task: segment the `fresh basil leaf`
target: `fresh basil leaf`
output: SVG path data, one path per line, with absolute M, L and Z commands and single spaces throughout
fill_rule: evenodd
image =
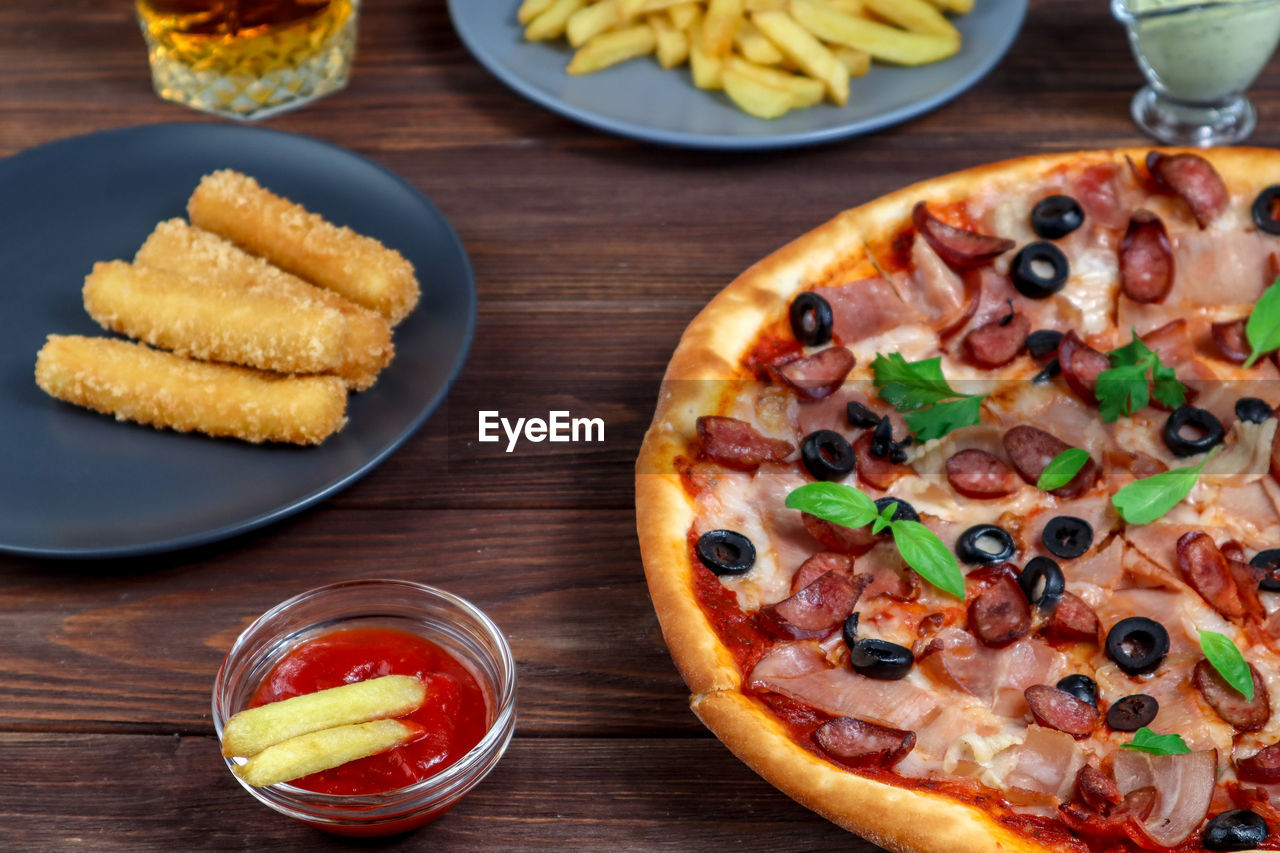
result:
M 914 362 L 907 362 L 900 353 L 891 353 L 887 356 L 878 353 L 871 365 L 879 396 L 900 412 L 913 411 L 940 401 L 962 395 L 951 389 L 942 373 L 940 357 Z
M 1130 743 L 1121 745 L 1122 748 L 1145 752 L 1156 755 L 1167 755 L 1184 754 L 1192 752 L 1180 735 L 1176 734 L 1157 735 L 1150 728 L 1142 727 L 1136 731 Z
M 898 508 L 897 502 L 889 502 L 881 511 L 879 515 L 873 522 L 872 530 L 873 534 L 880 534 L 885 528 L 889 527 Z
M 1228 684 L 1250 701 L 1254 699 L 1254 684 L 1250 667 L 1237 647 L 1231 639 L 1221 633 L 1199 629 L 1200 646 L 1206 658 Z
M 915 521 L 902 520 L 892 522 L 890 526 L 895 543 L 904 561 L 915 571 L 929 582 L 963 601 L 965 597 L 964 579 L 953 553 L 939 538 L 922 523 Z
M 1057 455 L 1043 470 L 1036 484 L 1037 488 L 1046 491 L 1052 491 L 1068 484 L 1079 472 L 1090 459 L 1089 452 L 1080 448 L 1070 448 Z
M 1258 300 L 1246 324 L 1245 335 L 1253 351 L 1242 367 L 1248 368 L 1259 358 L 1267 353 L 1280 347 L 1280 277 L 1264 291 Z
M 865 526 L 877 518 L 879 511 L 870 497 L 853 487 L 827 482 L 815 482 L 800 487 L 789 493 L 785 501 L 786 508 L 801 510 L 822 519 L 845 527 L 854 528 Z
M 1220 450 L 1220 446 L 1215 448 L 1196 465 L 1177 468 L 1128 484 L 1113 494 L 1112 502 L 1124 521 L 1130 524 L 1148 524 L 1160 518 L 1185 498 L 1191 491 L 1205 464 Z
M 904 421 L 917 439 L 923 442 L 944 436 L 952 430 L 980 423 L 980 411 L 984 396 L 970 396 L 938 403 L 928 408 L 904 414 Z

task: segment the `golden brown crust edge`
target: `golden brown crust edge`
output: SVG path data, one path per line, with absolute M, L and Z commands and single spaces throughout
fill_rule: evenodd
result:
M 1009 830 L 980 809 L 940 795 L 894 787 L 842 771 L 794 743 L 776 719 L 739 692 L 742 677 L 695 599 L 687 538 L 696 510 L 671 462 L 689 446 L 697 416 L 716 409 L 715 383 L 674 381 L 739 378 L 739 366 L 763 326 L 777 318 L 796 292 L 847 277 L 874 275 L 865 244 L 887 237 L 907 219 L 919 199 L 943 203 L 961 200 L 975 193 L 1036 179 L 1059 167 L 1077 169 L 1099 163 L 1141 162 L 1152 147 L 1028 156 L 981 166 L 919 182 L 845 212 L 759 261 L 719 293 L 688 326 L 669 364 L 655 414 L 637 461 L 637 529 L 649 589 L 669 650 L 690 689 L 695 713 L 733 753 L 790 797 L 840 825 L 890 849 L 907 853 L 951 853 L 955 850 L 1042 853 L 1054 850 Z M 1158 149 L 1170 153 L 1187 150 L 1209 158 L 1234 194 L 1280 181 L 1280 155 L 1269 149 L 1238 148 L 1206 152 L 1196 149 Z

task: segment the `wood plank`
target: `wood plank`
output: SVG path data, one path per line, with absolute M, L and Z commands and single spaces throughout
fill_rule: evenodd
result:
M 711 739 L 516 739 L 495 771 L 448 815 L 390 847 L 457 851 L 528 850 L 608 850 L 630 851 L 716 849 L 766 850 L 776 853 L 830 849 L 867 853 L 881 850 L 788 800 Z M 268 849 L 281 853 L 350 850 L 351 843 L 308 828 L 269 810 L 244 791 L 226 770 L 213 738 L 152 735 L 45 735 L 0 733 L 0 753 L 6 757 L 6 772 L 0 779 L 0 813 L 6 818 L 5 848 L 17 850 L 88 849 L 105 853 L 146 849 Z
M 519 732 L 523 735 L 700 733 L 703 729 L 687 707 L 687 692 L 666 651 L 644 584 L 630 511 L 545 511 L 485 516 L 470 512 L 350 512 L 313 513 L 244 539 L 189 554 L 104 563 L 52 563 L 0 557 L 0 624 L 5 625 L 5 654 L 0 666 L 0 729 L 210 733 L 209 697 L 217 667 L 238 633 L 263 612 L 288 597 L 320 585 L 358 577 L 394 577 L 439 586 L 477 603 L 506 631 L 517 659 L 521 708 Z

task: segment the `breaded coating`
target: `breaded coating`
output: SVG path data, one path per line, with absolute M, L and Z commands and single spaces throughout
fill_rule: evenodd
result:
M 220 170 L 204 177 L 190 198 L 187 209 L 191 224 L 221 236 L 281 268 L 382 314 L 394 327 L 416 306 L 420 291 L 412 265 L 400 253 L 345 227 L 336 226 L 301 206 L 261 187 L 253 178 L 231 170 Z
M 296 297 L 265 284 L 248 288 L 209 277 L 195 277 L 163 269 L 132 265 L 123 261 L 97 262 L 85 281 L 83 292 L 84 306 L 92 318 L 105 328 L 182 355 L 285 373 L 323 373 L 336 371 L 346 357 L 347 321 L 340 312 L 314 299 Z
M 286 376 L 233 366 L 195 361 L 136 343 L 104 338 L 50 335 L 37 357 L 35 375 L 38 386 L 53 397 L 127 420 L 181 431 L 198 431 L 212 436 L 235 437 L 252 443 L 269 442 L 319 444 L 344 426 L 347 391 L 342 381 L 335 376 Z
M 390 327 L 385 318 L 375 311 L 356 304 L 332 291 L 316 287 L 240 249 L 217 235 L 194 227 L 180 219 L 172 219 L 158 224 L 136 255 L 134 263 L 189 275 L 213 278 L 247 290 L 266 288 L 300 302 L 317 301 L 341 312 L 347 323 L 344 358 L 335 371 L 354 390 L 364 390 L 374 384 L 378 374 L 391 360 L 394 354 Z

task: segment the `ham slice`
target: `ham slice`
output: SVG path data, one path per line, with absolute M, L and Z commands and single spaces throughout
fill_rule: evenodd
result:
M 970 693 L 1006 716 L 1019 716 L 1027 710 L 1023 692 L 1027 687 L 1057 678 L 1065 665 L 1065 657 L 1041 641 L 1028 637 L 1019 640 L 1002 649 L 994 649 L 984 646 L 969 632 L 954 625 L 940 630 L 917 655 L 917 661 L 923 671 L 940 683 Z
M 967 306 L 965 287 L 961 277 L 942 260 L 926 240 L 915 240 L 912 245 L 911 254 L 913 270 L 908 273 L 893 276 L 892 282 L 904 303 L 927 318 L 930 323 L 937 325 L 950 323 L 959 316 Z
M 1123 795 L 1144 788 L 1152 788 L 1157 792 L 1153 809 L 1140 823 L 1141 829 L 1156 843 L 1166 847 L 1174 847 L 1186 840 L 1204 819 L 1207 814 L 1216 783 L 1217 750 L 1205 750 L 1178 755 L 1158 755 L 1122 749 L 1114 752 L 1114 769 L 1117 785 Z
M 925 322 L 925 317 L 919 311 L 904 303 L 890 283 L 881 277 L 871 277 L 840 286 L 814 288 L 813 292 L 827 300 L 834 314 L 834 333 L 843 343 L 850 344 L 882 333 L 902 325 Z
M 778 645 L 760 660 L 750 674 L 749 683 L 753 690 L 778 693 L 836 716 L 850 716 L 907 731 L 917 730 L 935 716 L 945 700 L 937 691 L 928 691 L 915 686 L 907 680 L 881 681 L 864 677 L 847 668 L 830 666 L 817 645 L 811 642 L 797 642 Z
M 1172 235 L 1175 271 L 1174 283 L 1166 299 L 1171 304 L 1210 306 L 1229 304 L 1253 304 L 1275 277 L 1271 272 L 1270 257 L 1275 239 L 1258 231 L 1216 230 L 1186 231 Z

